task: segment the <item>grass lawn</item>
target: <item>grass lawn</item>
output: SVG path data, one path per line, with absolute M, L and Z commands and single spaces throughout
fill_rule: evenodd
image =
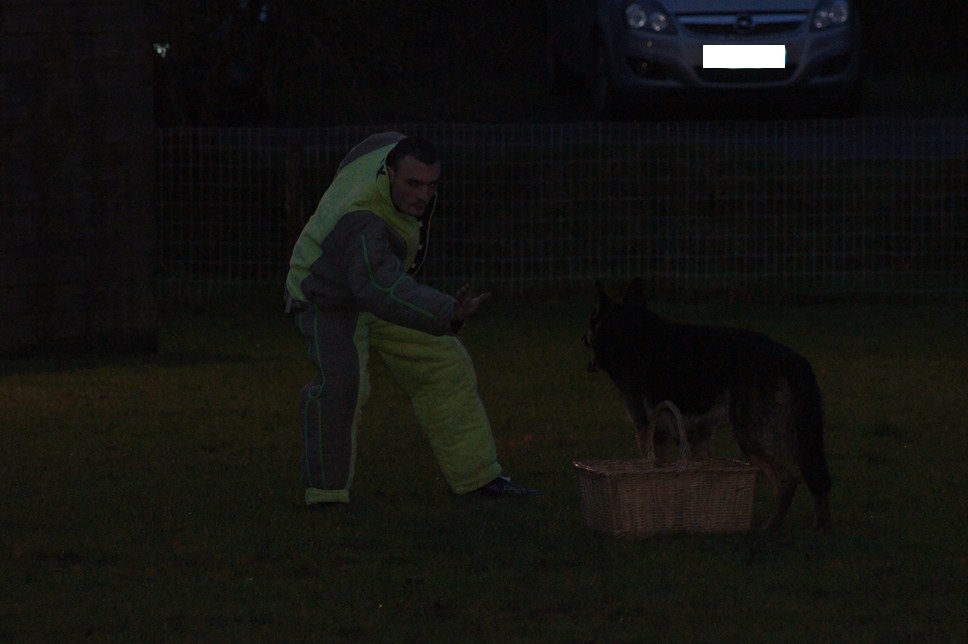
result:
M 441 641 L 494 642 L 739 641 L 964 642 L 968 637 L 968 456 L 968 329 L 964 304 L 827 304 L 792 306 L 715 302 L 660 301 L 657 311 L 682 320 L 748 326 L 791 344 L 813 362 L 826 397 L 834 532 L 814 534 L 811 499 L 803 488 L 779 532 L 621 540 L 592 532 L 582 524 L 573 459 L 633 457 L 636 443 L 613 388 L 604 375 L 585 372 L 588 356 L 577 342 L 592 301 L 588 294 L 526 302 L 494 298 L 465 329 L 504 466 L 515 478 L 545 491 L 539 498 L 496 500 L 453 496 L 444 484 L 405 399 L 378 359 L 371 365 L 374 391 L 363 421 L 352 505 L 309 511 L 302 505 L 295 395 L 312 373 L 297 335 L 277 309 L 275 291 L 165 314 L 159 355 L 5 361 L 0 372 L 0 488 L 0 641 Z M 760 482 L 754 521 L 765 519 L 771 500 Z M 725 439 L 720 453 L 734 455 Z

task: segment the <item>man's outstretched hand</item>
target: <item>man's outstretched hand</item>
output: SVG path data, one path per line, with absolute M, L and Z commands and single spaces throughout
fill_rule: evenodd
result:
M 492 294 L 488 292 L 477 294 L 472 290 L 469 284 L 465 284 L 455 295 L 456 303 L 453 318 L 453 324 L 459 325 L 477 310 Z

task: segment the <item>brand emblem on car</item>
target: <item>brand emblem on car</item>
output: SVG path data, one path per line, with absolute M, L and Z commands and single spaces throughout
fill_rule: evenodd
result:
M 753 32 L 755 25 L 752 18 L 749 14 L 741 14 L 738 15 L 734 24 L 734 29 L 740 34 L 747 35 Z

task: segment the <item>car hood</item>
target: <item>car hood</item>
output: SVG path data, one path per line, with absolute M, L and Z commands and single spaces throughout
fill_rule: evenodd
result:
M 721 0 L 717 1 L 707 0 L 663 0 L 662 5 L 673 14 L 686 13 L 722 13 L 745 12 L 749 13 L 762 12 L 783 12 L 787 11 L 810 12 L 814 10 L 817 4 L 817 0 Z

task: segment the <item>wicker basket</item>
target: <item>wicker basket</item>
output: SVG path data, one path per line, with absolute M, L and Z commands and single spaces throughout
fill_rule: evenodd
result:
M 593 460 L 574 463 L 579 479 L 582 515 L 587 525 L 595 530 L 618 536 L 636 537 L 675 532 L 709 533 L 748 531 L 751 525 L 754 487 L 757 469 L 745 463 L 724 458 L 710 458 L 699 461 L 688 461 L 688 452 L 684 449 L 680 461 L 668 466 L 656 466 L 644 459 L 626 460 Z M 677 409 L 666 402 L 662 404 L 671 406 L 680 432 L 684 438 L 684 431 Z

